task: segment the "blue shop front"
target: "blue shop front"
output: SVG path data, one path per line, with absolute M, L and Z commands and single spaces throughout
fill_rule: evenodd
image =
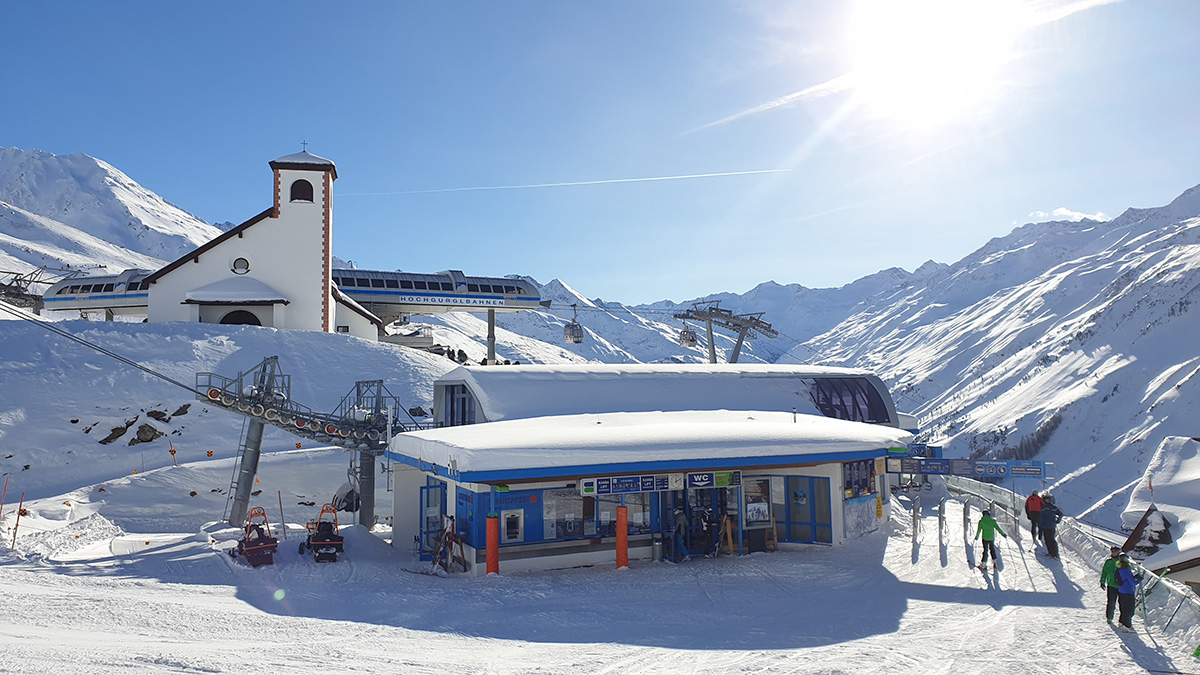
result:
M 431 560 L 440 534 L 452 520 L 470 574 L 482 574 L 486 568 L 488 515 L 498 518 L 498 554 L 501 573 L 614 563 L 617 557 L 619 510 L 624 507 L 628 556 L 631 561 L 672 560 L 718 554 L 740 554 L 776 548 L 780 543 L 835 545 L 878 527 L 886 518 L 883 463 L 889 448 L 902 447 L 912 439 L 908 432 L 892 427 L 793 413 L 719 410 L 568 415 L 494 422 L 408 433 L 395 438 L 391 452 L 395 467 L 394 547 L 417 560 Z

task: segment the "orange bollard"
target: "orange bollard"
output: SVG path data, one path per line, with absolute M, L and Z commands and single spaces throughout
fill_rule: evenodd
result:
M 617 509 L 616 532 L 616 565 L 618 570 L 629 568 L 628 544 L 627 507 L 620 505 Z
M 486 522 L 486 573 L 490 575 L 493 574 L 499 574 L 499 557 L 498 553 L 499 539 L 499 518 L 496 516 L 488 516 Z

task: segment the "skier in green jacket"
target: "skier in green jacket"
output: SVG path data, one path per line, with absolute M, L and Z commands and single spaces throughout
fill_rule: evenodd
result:
M 1101 588 L 1106 590 L 1107 594 L 1106 615 L 1108 624 L 1112 624 L 1116 607 L 1118 603 L 1120 581 L 1116 578 L 1116 571 L 1121 550 L 1119 546 L 1114 545 L 1110 549 L 1110 558 L 1105 561 L 1102 570 L 1100 580 Z
M 975 539 L 979 540 L 982 534 L 983 546 L 983 550 L 981 562 L 978 569 L 985 570 L 990 550 L 993 563 L 993 571 L 997 570 L 997 552 L 994 544 L 995 538 L 995 534 L 998 532 L 1007 539 L 1007 536 L 999 526 L 996 520 L 991 517 L 990 511 L 984 510 L 979 522 Z

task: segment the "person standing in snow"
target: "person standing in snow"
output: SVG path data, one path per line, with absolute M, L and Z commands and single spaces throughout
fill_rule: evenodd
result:
M 673 512 L 674 516 L 673 541 L 673 556 L 674 562 L 684 562 L 690 560 L 690 556 L 686 549 L 686 533 L 688 526 L 688 519 L 683 507 L 676 507 Z
M 1110 550 L 1110 558 L 1105 561 L 1101 572 L 1100 581 L 1101 588 L 1106 590 L 1107 594 L 1106 612 L 1107 624 L 1113 624 L 1114 613 L 1118 600 L 1120 583 L 1117 579 L 1116 572 L 1121 552 L 1120 547 L 1113 545 Z
M 993 563 L 993 572 L 997 567 L 997 561 L 998 557 L 994 542 L 996 533 L 998 532 L 1007 539 L 1007 536 L 999 526 L 995 519 L 992 518 L 988 510 L 984 510 L 980 519 L 975 540 L 978 541 L 982 534 L 983 548 L 981 562 L 978 569 L 985 570 L 990 550 Z
M 1048 494 L 1043 496 L 1042 510 L 1039 515 L 1039 527 L 1046 545 L 1048 558 L 1059 559 L 1058 545 L 1055 537 L 1057 525 L 1061 520 L 1063 514 L 1056 504 L 1053 496 Z
M 1121 552 L 1115 570 L 1116 578 L 1120 585 L 1118 589 L 1119 625 L 1120 629 L 1129 632 L 1134 632 L 1131 623 L 1134 610 L 1135 595 L 1138 579 L 1131 568 L 1131 563 L 1127 554 Z
M 1039 537 L 1039 523 L 1040 513 L 1042 509 L 1043 501 L 1037 490 L 1033 490 L 1031 495 L 1027 499 L 1025 503 L 1025 512 L 1031 524 L 1031 531 L 1035 548 Z

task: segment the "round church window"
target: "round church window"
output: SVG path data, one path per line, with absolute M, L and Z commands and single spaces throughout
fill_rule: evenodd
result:
M 231 268 L 235 274 L 244 274 L 248 273 L 250 266 L 249 261 L 245 258 L 240 257 L 233 261 Z

